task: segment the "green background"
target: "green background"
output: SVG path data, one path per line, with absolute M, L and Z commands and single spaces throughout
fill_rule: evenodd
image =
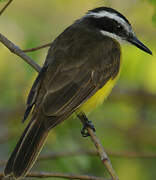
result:
M 108 151 L 119 152 L 135 151 L 138 152 L 156 152 L 156 70 L 156 0 L 110 0 L 106 1 L 98 0 L 38 0 L 35 1 L 29 0 L 14 0 L 13 2 L 3 14 L 0 18 L 0 32 L 22 49 L 34 47 L 53 41 L 61 32 L 75 20 L 81 17 L 88 10 L 100 6 L 109 6 L 115 8 L 126 16 L 130 22 L 139 39 L 152 50 L 153 56 L 146 54 L 135 47 L 128 44 L 122 44 L 122 65 L 121 74 L 118 82 L 112 93 L 104 104 L 93 112 L 88 118 L 93 121 L 96 128 L 96 132 L 102 143 Z M 24 112 L 27 95 L 37 74 L 34 70 L 21 59 L 15 55 L 11 54 L 7 48 L 0 44 L 0 160 L 6 160 L 13 149 L 21 133 L 26 125 L 20 123 Z M 95 149 L 89 138 L 82 138 L 80 132 L 81 128 L 81 124 L 78 119 L 71 119 L 64 122 L 59 126 L 52 130 L 41 155 L 56 152 Z M 50 159 L 45 161 L 37 161 L 33 169 L 35 171 L 58 172 L 62 172 L 93 175 L 109 177 L 107 172 L 101 162 L 99 157 L 87 156 L 73 156 L 65 158 Z M 156 159 L 152 158 L 125 158 L 110 156 L 113 166 L 121 180 L 152 180 L 156 179 Z M 48 48 L 27 54 L 42 66 L 45 59 Z M 7 1 L 0 1 L 0 8 L 2 8 Z M 3 170 L 4 166 L 2 163 L 0 169 Z

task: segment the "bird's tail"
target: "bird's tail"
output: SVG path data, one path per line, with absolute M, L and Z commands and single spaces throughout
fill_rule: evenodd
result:
M 41 150 L 48 135 L 48 131 L 49 132 L 45 127 L 43 121 L 36 121 L 34 120 L 30 122 L 24 131 L 16 146 L 9 159 L 5 168 L 4 173 L 5 176 L 13 175 L 15 178 L 24 177 L 28 172 L 33 165 L 37 158 Z

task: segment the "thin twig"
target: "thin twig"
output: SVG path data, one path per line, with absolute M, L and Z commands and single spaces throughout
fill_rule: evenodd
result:
M 50 46 L 52 43 L 48 43 L 46 44 L 32 48 L 24 50 L 22 51 L 26 53 L 27 52 L 31 52 L 39 50 Z
M 99 153 L 95 150 L 78 150 L 76 151 L 69 151 L 59 152 L 55 152 L 45 155 L 40 156 L 39 159 L 40 161 L 53 159 L 60 158 L 66 158 L 76 156 L 83 156 L 87 155 L 92 156 L 97 156 L 98 154 Z
M 109 179 L 105 179 L 100 177 L 85 175 L 78 175 L 72 174 L 68 173 L 70 174 L 65 173 L 67 174 L 59 173 L 51 173 L 39 172 L 41 173 L 35 172 L 37 173 L 30 173 L 25 177 L 40 178 L 58 178 L 73 179 L 88 180 L 107 180 Z M 0 173 L 0 178 L 3 178 L 4 177 L 3 173 Z
M 40 72 L 41 68 L 37 63 L 36 63 L 28 56 L 18 47 L 15 45 L 3 35 L 0 33 L 0 42 L 1 42 L 13 53 L 20 57 L 27 63 L 31 66 L 38 72 Z
M 43 156 L 39 157 L 39 160 L 47 160 L 57 158 L 64 158 L 76 156 L 82 156 L 86 155 L 93 156 L 97 156 L 98 154 L 99 153 L 95 150 L 77 150 L 79 151 L 67 152 L 57 152 L 46 155 L 41 155 Z M 148 152 L 143 152 L 127 151 L 112 151 L 108 150 L 108 152 L 106 149 L 106 153 L 111 156 L 119 158 L 153 158 L 151 159 L 156 158 L 156 153 Z
M 2 15 L 2 14 L 12 2 L 14 0 L 9 0 L 7 4 L 6 2 L 6 4 L 2 9 L 0 12 L 0 15 Z
M 109 158 L 106 153 L 103 147 L 100 142 L 100 141 L 96 136 L 92 129 L 88 127 L 87 129 L 89 134 L 90 134 L 92 140 L 97 149 L 98 153 L 101 158 L 102 163 L 103 163 L 109 172 L 111 176 L 113 179 L 114 180 L 119 180 L 118 175 L 117 177 L 116 173 L 113 168 Z
M 144 103 L 154 105 L 156 104 L 156 94 L 154 93 L 150 93 L 144 90 L 140 89 L 128 89 L 124 87 L 120 87 L 122 88 L 114 88 L 113 92 L 109 99 L 109 103 L 111 101 L 123 101 L 123 100 L 127 102 L 127 101 L 134 102 L 135 102 L 136 105 L 142 103 Z
M 82 150 L 78 150 L 80 151 L 68 152 L 57 152 L 45 155 L 40 156 L 38 160 L 41 161 L 49 160 L 53 159 L 62 158 L 66 158 L 76 156 L 87 156 L 85 155 L 92 156 L 98 156 L 98 152 L 95 150 L 88 150 L 84 151 Z M 121 152 L 111 151 L 106 151 L 106 153 L 110 156 L 112 156 L 116 158 L 126 158 L 130 159 L 132 158 L 149 159 L 155 159 L 156 157 L 156 153 L 148 152 L 141 152 L 125 151 Z M 0 166 L 4 165 L 8 161 L 4 160 L 0 160 Z
M 86 135 L 84 137 L 88 136 L 89 134 L 91 138 L 91 139 L 95 146 L 99 155 L 101 158 L 102 163 L 104 164 L 107 169 L 113 180 L 119 180 L 119 179 L 115 171 L 112 166 L 111 162 L 104 149 L 104 148 L 100 142 L 101 141 L 97 138 L 95 132 L 94 134 L 95 129 L 94 127 L 88 119 L 84 113 L 79 113 L 77 116 L 81 121 L 83 125 L 83 129 L 81 131 L 82 135 Z M 87 133 L 86 134 L 86 129 L 89 132 Z

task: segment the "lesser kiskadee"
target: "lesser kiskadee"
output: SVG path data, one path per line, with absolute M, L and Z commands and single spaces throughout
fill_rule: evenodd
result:
M 112 8 L 105 7 L 101 7 L 89 11 L 82 18 L 77 20 L 55 39 L 50 48 L 42 69 L 35 81 L 29 94 L 27 102 L 27 108 L 24 117 L 25 121 L 33 107 L 32 117 L 29 123 L 18 142 L 8 161 L 4 171 L 5 176 L 11 175 L 16 178 L 25 176 L 33 165 L 45 141 L 50 130 L 73 114 L 75 114 L 81 119 L 86 118 L 86 114 L 103 102 L 110 92 L 118 76 L 120 68 L 121 52 L 119 40 L 126 41 L 136 46 L 147 53 L 152 54 L 152 52 L 142 43 L 137 39 L 128 20 L 121 14 Z M 94 129 L 88 120 L 87 125 Z M 85 126 L 82 133 L 85 137 Z

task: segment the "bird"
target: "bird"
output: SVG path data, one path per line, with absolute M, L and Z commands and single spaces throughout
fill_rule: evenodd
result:
M 94 125 L 89 121 L 87 117 L 90 112 L 101 104 L 107 97 L 110 93 L 118 78 L 120 73 L 121 61 L 121 46 L 122 42 L 127 42 L 133 45 L 147 53 L 152 55 L 152 51 L 143 44 L 137 37 L 126 17 L 116 10 L 109 7 L 98 7 L 88 11 L 83 17 L 81 17 L 63 31 L 52 43 L 49 49 L 44 63 L 41 70 L 34 82 L 27 98 L 27 106 L 24 114 L 23 123 L 31 112 L 31 118 L 6 164 L 4 171 L 4 176 L 11 176 L 18 179 L 26 176 L 34 164 L 46 140 L 51 129 L 70 117 L 77 117 L 84 123 L 81 132 L 84 137 L 88 136 L 86 128 L 89 127 L 95 131 Z

